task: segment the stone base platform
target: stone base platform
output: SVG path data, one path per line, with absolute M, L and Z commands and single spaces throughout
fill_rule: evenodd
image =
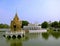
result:
M 13 32 L 9 31 L 11 32 L 5 32 L 5 34 L 3 36 L 7 38 L 20 38 L 25 36 L 25 32 L 23 31 L 17 32 Z

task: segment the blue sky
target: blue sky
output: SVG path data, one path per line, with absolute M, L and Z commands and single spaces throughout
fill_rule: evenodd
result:
M 60 19 L 60 0 L 0 0 L 0 23 L 3 23 L 10 24 L 11 20 L 13 20 L 14 17 L 16 12 L 18 13 L 18 17 L 22 20 L 26 20 L 30 22 L 31 23 L 36 23 L 34 22 L 42 23 L 44 21 L 59 21 Z

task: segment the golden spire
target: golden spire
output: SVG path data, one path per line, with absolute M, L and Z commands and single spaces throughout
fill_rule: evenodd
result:
M 15 20 L 19 20 L 17 12 L 16 13 L 14 19 Z

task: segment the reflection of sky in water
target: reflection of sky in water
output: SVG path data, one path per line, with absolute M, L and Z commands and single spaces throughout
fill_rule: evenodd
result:
M 0 32 L 0 46 L 60 46 L 60 33 L 54 32 L 56 33 L 38 33 L 26 34 L 27 35 L 23 38 L 17 39 L 9 39 L 5 38 L 2 36 L 3 32 Z

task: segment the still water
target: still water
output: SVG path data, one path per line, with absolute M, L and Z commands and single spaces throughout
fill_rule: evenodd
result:
M 3 37 L 4 32 L 0 32 L 0 46 L 60 46 L 60 33 L 59 32 L 51 33 L 34 33 L 30 34 L 32 33 L 29 34 L 25 34 L 27 35 L 23 38 L 17 39 L 19 38 L 15 39 L 10 39 Z

